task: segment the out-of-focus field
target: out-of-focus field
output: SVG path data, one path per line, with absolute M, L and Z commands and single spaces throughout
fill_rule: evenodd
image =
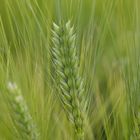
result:
M 8 81 L 14 81 L 19 86 L 26 101 L 32 116 L 37 126 L 40 133 L 40 140 L 74 140 L 74 135 L 73 128 L 66 117 L 57 97 L 53 91 L 50 81 L 50 73 L 49 69 L 50 65 L 49 53 L 49 49 L 51 45 L 51 31 L 53 22 L 59 23 L 60 19 L 66 22 L 70 19 L 75 28 L 77 37 L 76 42 L 80 64 L 80 70 L 86 82 L 86 89 L 90 97 L 89 110 L 87 116 L 85 136 L 85 140 L 129 140 L 130 138 L 138 140 L 138 139 L 132 136 L 136 130 L 140 133 L 139 128 L 136 128 L 135 121 L 135 115 L 139 113 L 140 97 L 140 0 L 0 0 L 0 140 L 16 140 L 17 131 L 10 116 L 13 112 L 7 107 L 7 97 L 5 94 L 5 89 Z M 138 122 L 140 122 L 140 117 Z

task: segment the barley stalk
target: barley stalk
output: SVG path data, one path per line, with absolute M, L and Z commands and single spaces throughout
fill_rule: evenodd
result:
M 79 139 L 83 139 L 84 133 L 84 119 L 83 115 L 86 107 L 86 103 L 83 97 L 84 89 L 83 81 L 81 77 L 80 77 L 78 64 L 77 49 L 75 45 L 75 42 L 76 36 L 74 33 L 74 29 L 71 25 L 69 20 L 66 24 L 62 23 L 59 26 L 54 23 L 53 24 L 53 29 L 52 31 L 53 37 L 52 39 L 53 45 L 51 49 L 52 65 L 53 69 L 52 70 L 53 76 L 53 80 L 56 85 L 59 92 L 59 96 L 62 102 L 62 104 L 68 117 L 73 123 L 75 127 L 75 132 L 78 138 Z
M 34 124 L 31 116 L 29 112 L 28 108 L 22 95 L 20 90 L 15 83 L 13 83 L 9 82 L 8 85 L 7 90 L 9 99 L 9 103 L 12 111 L 11 117 L 12 116 L 14 123 L 17 129 L 20 134 L 21 139 L 26 140 L 38 140 L 38 132 L 37 132 L 35 124 Z

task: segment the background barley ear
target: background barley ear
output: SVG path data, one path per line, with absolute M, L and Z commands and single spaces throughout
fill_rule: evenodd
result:
M 39 136 L 39 133 L 37 131 L 36 126 L 33 121 L 28 109 L 28 108 L 24 99 L 21 93 L 21 90 L 17 87 L 18 86 L 14 83 L 9 82 L 7 88 L 8 97 L 9 97 L 8 99 L 11 111 L 13 112 L 10 114 L 12 118 L 16 128 L 19 133 L 19 135 L 20 139 L 27 140 L 38 140 Z
M 133 135 L 132 139 L 136 140 L 134 139 L 139 140 L 140 140 L 140 112 L 136 113 L 138 114 L 135 114 L 134 123 L 134 128 Z
M 79 71 L 77 52 L 77 49 L 75 43 L 76 35 L 74 32 L 74 27 L 71 27 L 71 24 L 69 20 L 65 25 L 64 22 L 61 22 L 60 25 L 53 23 L 53 27 L 52 34 L 53 34 L 51 52 L 52 70 L 53 76 L 52 74 L 53 81 L 59 94 L 59 97 L 61 101 L 65 111 L 70 121 L 74 123 L 75 128 L 75 132 L 78 138 L 79 139 L 83 139 L 84 135 L 84 116 L 86 108 L 87 101 L 84 97 L 84 89 L 83 78 L 80 76 Z

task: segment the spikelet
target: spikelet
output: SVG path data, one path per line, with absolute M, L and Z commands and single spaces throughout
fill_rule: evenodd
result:
M 22 95 L 20 90 L 15 83 L 13 83 L 9 82 L 8 85 L 7 89 L 9 100 L 10 107 L 12 111 L 11 116 L 13 119 L 15 126 L 17 129 L 19 133 L 21 138 L 19 139 L 28 140 L 38 140 L 38 136 L 39 136 L 37 131 L 36 128 L 35 124 L 34 124 L 31 116 L 29 112 L 28 108 Z
M 53 67 L 52 74 L 53 80 L 59 92 L 59 96 L 62 102 L 62 104 L 68 117 L 73 123 L 75 127 L 75 131 L 78 136 L 82 138 L 84 134 L 84 121 L 83 112 L 85 111 L 86 107 L 86 101 L 83 97 L 84 89 L 83 79 L 80 77 L 79 73 L 78 60 L 77 53 L 77 49 L 75 45 L 75 42 L 76 36 L 74 32 L 74 28 L 70 26 L 70 21 L 69 21 L 65 24 L 61 23 L 60 26 L 59 26 L 54 23 L 53 24 L 53 28 L 52 33 L 53 35 L 52 39 L 53 45 L 51 49 L 52 67 Z

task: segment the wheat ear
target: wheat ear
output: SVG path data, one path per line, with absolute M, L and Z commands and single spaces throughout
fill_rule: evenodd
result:
M 72 121 L 75 127 L 75 132 L 79 139 L 83 139 L 84 131 L 84 120 L 83 113 L 85 109 L 85 101 L 83 97 L 84 89 L 83 81 L 79 74 L 78 60 L 77 53 L 77 49 L 75 45 L 76 34 L 75 36 L 74 31 L 75 30 L 71 26 L 70 21 L 69 21 L 65 24 L 61 23 L 60 26 L 59 26 L 54 23 L 53 24 L 53 28 L 52 32 L 53 36 L 52 39 L 53 45 L 51 49 L 51 53 L 53 69 L 52 68 L 53 77 L 54 81 L 57 86 L 57 88 L 59 91 L 59 96 L 61 100 L 66 113 L 67 113 L 68 118 Z
M 39 136 L 37 131 L 36 128 L 35 124 L 33 122 L 32 118 L 30 114 L 27 106 L 23 97 L 21 93 L 21 90 L 17 87 L 18 86 L 14 83 L 9 82 L 8 85 L 7 89 L 9 100 L 10 107 L 12 111 L 11 116 L 13 119 L 15 125 L 20 135 L 21 139 L 26 140 L 38 140 L 38 136 Z

